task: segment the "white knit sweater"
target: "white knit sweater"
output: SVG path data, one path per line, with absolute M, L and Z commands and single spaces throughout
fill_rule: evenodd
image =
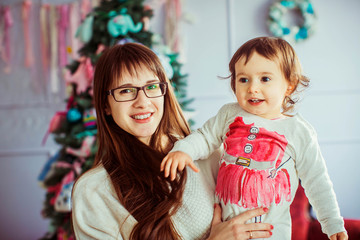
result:
M 72 216 L 73 226 L 76 238 L 80 240 L 86 239 L 100 239 L 104 240 L 113 239 L 128 239 L 136 221 L 119 202 L 109 177 L 105 169 L 101 165 L 83 174 L 78 180 L 73 188 L 72 201 Z M 188 169 L 188 178 L 183 197 L 183 205 L 172 219 L 178 232 L 184 240 L 199 239 L 205 239 L 208 235 L 213 214 L 214 194 L 215 183 L 214 179 L 218 166 L 214 159 L 219 159 L 219 153 L 214 153 L 209 160 L 197 161 L 197 164 L 201 170 L 200 173 L 195 173 L 190 169 Z

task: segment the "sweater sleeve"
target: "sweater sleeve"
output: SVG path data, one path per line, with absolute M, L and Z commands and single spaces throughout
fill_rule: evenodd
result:
M 210 156 L 210 154 L 220 147 L 223 139 L 222 139 L 226 126 L 225 126 L 227 115 L 228 117 L 226 104 L 219 111 L 215 116 L 206 121 L 204 125 L 183 139 L 176 142 L 173 148 L 170 152 L 181 151 L 187 153 L 193 160 L 204 159 Z
M 320 147 L 317 140 L 317 136 L 314 130 L 312 130 L 307 145 L 300 154 L 300 158 L 296 160 L 297 169 L 301 183 L 309 200 L 315 211 L 317 217 L 322 227 L 322 231 L 328 235 L 328 237 L 336 233 L 345 231 L 343 218 L 341 217 L 339 208 L 333 186 L 328 173 L 325 162 L 320 150 Z
M 72 223 L 76 239 L 104 239 L 115 240 L 129 239 L 129 236 L 136 222 L 136 221 L 119 202 L 110 185 L 103 177 L 99 178 L 99 174 L 97 172 L 94 176 L 91 171 L 90 174 L 83 175 L 75 184 L 72 195 Z

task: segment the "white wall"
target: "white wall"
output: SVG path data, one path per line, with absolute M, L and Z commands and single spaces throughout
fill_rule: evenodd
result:
M 343 217 L 350 218 L 360 218 L 360 206 L 357 201 L 360 197 L 360 176 L 357 172 L 360 166 L 360 161 L 357 150 L 360 146 L 360 106 L 360 78 L 358 72 L 360 68 L 360 29 L 358 25 L 360 21 L 360 0 L 337 1 L 313 0 L 314 8 L 318 16 L 317 32 L 304 42 L 293 45 L 302 63 L 305 73 L 311 80 L 311 88 L 307 91 L 303 100 L 299 106 L 299 110 L 306 119 L 311 122 L 318 132 L 318 136 L 339 203 Z M 268 10 L 273 1 L 267 0 L 229 0 L 225 1 L 207 0 L 187 1 L 184 9 L 186 13 L 193 15 L 196 20 L 192 25 L 186 24 L 183 30 L 186 46 L 186 62 L 184 71 L 190 74 L 189 79 L 189 96 L 195 98 L 193 105 L 196 110 L 196 114 L 193 118 L 196 123 L 195 128 L 200 126 L 209 118 L 214 115 L 224 103 L 235 100 L 229 86 L 229 80 L 219 80 L 216 76 L 228 76 L 228 62 L 233 54 L 241 44 L 253 37 L 269 35 L 266 25 Z

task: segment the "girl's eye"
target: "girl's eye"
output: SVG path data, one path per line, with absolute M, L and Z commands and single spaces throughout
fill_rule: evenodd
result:
M 262 80 L 264 82 L 269 82 L 271 79 L 268 77 L 262 77 L 261 81 Z
M 249 80 L 246 78 L 241 78 L 240 77 L 239 82 L 244 83 L 248 82 Z

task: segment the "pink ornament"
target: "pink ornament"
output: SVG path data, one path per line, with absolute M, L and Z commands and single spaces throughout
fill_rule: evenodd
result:
M 91 148 L 95 141 L 95 136 L 86 136 L 83 141 L 81 146 L 80 149 L 76 149 L 68 147 L 67 149 L 66 147 L 66 152 L 73 155 L 80 157 L 86 157 L 90 156 L 91 152 Z
M 42 144 L 43 145 L 45 144 L 49 134 L 53 132 L 54 132 L 59 129 L 62 124 L 66 121 L 66 116 L 67 112 L 65 111 L 59 111 L 55 113 L 55 114 L 52 118 L 50 122 L 49 127 L 43 139 Z
M 103 52 L 106 48 L 106 46 L 102 44 L 100 44 L 99 43 L 98 48 L 96 52 L 97 55 Z
M 93 76 L 93 74 L 94 70 L 90 59 L 83 57 L 80 60 L 80 65 L 79 65 L 77 70 L 76 71 L 72 76 L 70 72 L 68 69 L 67 69 L 64 75 L 65 80 L 67 84 L 71 84 L 72 83 L 76 84 L 76 90 L 77 94 L 81 94 L 79 93 L 84 92 L 90 87 L 91 87 Z

